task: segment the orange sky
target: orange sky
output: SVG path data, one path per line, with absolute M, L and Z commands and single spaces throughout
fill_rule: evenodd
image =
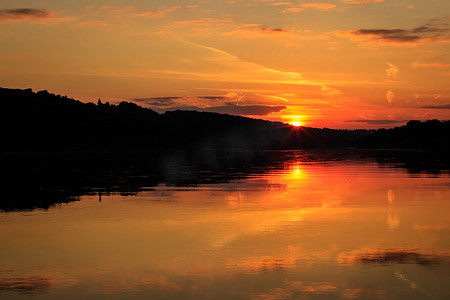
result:
M 446 0 L 400 0 L 275 1 L 271 0 L 201 1 L 195 0 L 109 1 L 1 0 L 0 5 L 0 87 L 43 89 L 84 101 L 132 101 L 160 112 L 178 108 L 220 112 L 287 122 L 299 121 L 308 126 L 338 128 L 373 128 L 398 126 L 411 119 L 450 119 L 450 2 Z

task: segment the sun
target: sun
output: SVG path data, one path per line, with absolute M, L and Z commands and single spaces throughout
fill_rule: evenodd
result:
M 302 124 L 298 121 L 295 121 L 290 124 L 295 127 L 300 127 L 301 125 Z

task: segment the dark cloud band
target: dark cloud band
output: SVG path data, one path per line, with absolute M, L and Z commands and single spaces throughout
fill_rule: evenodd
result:
M 52 17 L 48 10 L 44 9 L 21 8 L 20 8 L 16 9 L 4 9 L 0 10 L 0 20 L 18 20 L 32 18 L 37 18 L 44 19 Z

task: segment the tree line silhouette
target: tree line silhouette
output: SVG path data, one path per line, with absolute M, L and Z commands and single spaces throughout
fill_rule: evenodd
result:
M 0 88 L 1 127 L 0 131 L 1 151 L 131 151 L 187 148 L 195 150 L 204 149 L 292 149 L 357 147 L 374 148 L 397 148 L 450 149 L 450 122 L 434 120 L 424 121 L 410 121 L 404 126 L 391 129 L 367 130 L 346 130 L 322 129 L 306 127 L 297 128 L 282 123 L 216 113 L 178 110 L 160 114 L 150 109 L 125 101 L 118 104 L 103 103 L 99 98 L 97 104 L 85 103 L 63 96 L 52 94 L 47 91 L 34 92 L 30 89 L 10 89 Z

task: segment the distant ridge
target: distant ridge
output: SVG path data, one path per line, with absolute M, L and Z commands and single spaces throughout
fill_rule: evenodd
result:
M 0 88 L 0 115 L 1 119 L 0 138 L 0 151 L 13 152 L 54 151 L 58 152 L 73 151 L 132 151 L 188 148 L 192 150 L 201 149 L 288 149 L 323 148 L 367 147 L 372 148 L 418 148 L 449 149 L 450 122 L 434 120 L 424 122 L 418 121 L 411 121 L 405 126 L 392 129 L 368 130 L 345 130 L 323 129 L 304 127 L 298 128 L 282 123 L 216 113 L 178 110 L 160 114 L 150 109 L 128 102 L 122 102 L 117 105 L 107 103 L 86 103 L 44 91 L 34 92 L 30 89 L 12 89 Z

